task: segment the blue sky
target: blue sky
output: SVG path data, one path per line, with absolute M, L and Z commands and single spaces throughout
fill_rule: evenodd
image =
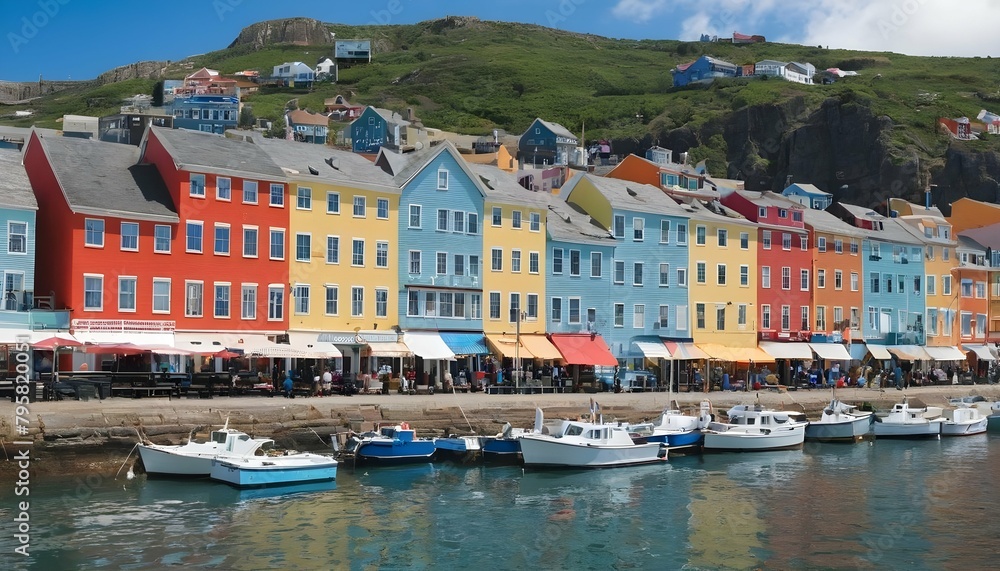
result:
M 702 33 L 730 36 L 733 31 L 765 35 L 769 40 L 835 47 L 898 52 L 919 55 L 964 56 L 1000 56 L 1000 35 L 976 23 L 998 21 L 1000 3 L 993 0 L 724 0 L 497 0 L 490 2 L 446 0 L 384 0 L 343 3 L 326 0 L 178 0 L 163 2 L 112 0 L 3 0 L 0 10 L 0 80 L 65 79 L 88 79 L 117 66 L 143 60 L 173 60 L 226 47 L 246 25 L 263 20 L 297 16 L 348 24 L 386 23 L 405 24 L 452 15 L 476 16 L 485 20 L 518 21 L 618 38 L 694 40 Z

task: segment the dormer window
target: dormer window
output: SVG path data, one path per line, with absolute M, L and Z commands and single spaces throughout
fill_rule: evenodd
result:
M 767 216 L 767 211 L 766 207 L 760 207 L 759 210 L 759 215 L 758 213 L 759 218 L 766 218 Z
M 445 169 L 440 169 L 437 173 L 437 190 L 448 190 L 449 176 L 449 172 Z
M 779 214 L 779 218 L 787 218 L 787 210 L 785 209 L 779 209 L 778 214 Z

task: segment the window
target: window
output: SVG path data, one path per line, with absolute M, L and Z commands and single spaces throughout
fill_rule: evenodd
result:
M 675 309 L 675 313 L 676 317 L 675 322 L 675 328 L 679 331 L 686 331 L 688 328 L 688 324 L 689 316 L 687 312 L 687 305 L 678 305 Z
M 552 273 L 558 275 L 563 273 L 563 248 L 553 248 L 552 255 Z
M 256 258 L 258 255 L 258 228 L 243 226 L 243 257 L 250 258 Z
M 154 225 L 154 253 L 170 253 L 171 249 L 171 227 L 166 225 Z
M 22 223 L 8 222 L 9 240 L 9 245 L 8 250 L 12 253 L 26 253 L 26 224 Z M 131 222 L 121 222 L 120 250 L 124 251 L 138 251 L 139 224 Z M 16 250 L 10 246 L 18 244 L 21 249 Z M 19 226 L 18 230 L 18 234 L 14 234 L 15 226 Z
M 669 305 L 660 305 L 658 313 L 658 322 L 660 330 L 669 328 Z
M 202 282 L 185 281 L 185 317 L 203 317 L 203 290 L 204 286 Z
M 205 175 L 201 174 L 195 174 L 191 173 L 189 177 L 189 195 L 192 197 L 199 197 L 204 198 L 206 194 L 205 183 Z
M 570 275 L 575 277 L 580 276 L 581 271 L 581 267 L 580 250 L 569 250 L 570 260 Z
M 749 287 L 749 265 L 740 265 L 740 287 Z
M 644 224 L 645 220 L 642 218 L 635 217 L 637 218 L 633 218 L 633 241 L 638 242 L 644 241 Z
M 781 308 L 781 330 L 786 331 L 790 330 L 790 306 L 784 304 Z
M 352 240 L 352 266 L 357 267 L 363 267 L 365 263 L 365 240 L 356 238 Z
M 619 328 L 624 327 L 624 303 L 616 303 L 613 305 L 614 323 L 614 327 Z
M 762 235 L 761 239 L 762 249 L 767 250 L 771 250 L 771 231 L 767 230 L 762 231 Z
M 762 329 L 767 330 L 771 330 L 771 318 L 770 305 L 765 304 L 761 306 L 761 325 Z
M 284 185 L 279 183 L 270 183 L 270 194 L 269 205 L 277 207 L 284 207 Z
M 477 255 L 470 255 L 468 261 L 468 276 L 478 277 L 480 274 L 480 257 Z
M 800 270 L 800 291 L 809 291 L 809 270 Z M 818 269 L 816 274 L 817 280 L 817 288 L 826 288 L 826 276 L 825 269 Z
M 493 227 L 500 227 L 502 224 L 502 209 L 499 207 L 492 207 L 491 223 Z
M 481 319 L 482 312 L 481 309 L 481 294 L 476 293 L 472 293 L 470 296 L 470 319 L 478 320 Z
M 725 331 L 726 325 L 726 305 L 717 305 L 716 310 L 716 320 L 717 318 L 716 329 L 718 331 Z
M 222 284 L 218 283 L 214 285 L 214 317 L 219 318 L 229 318 L 230 314 L 231 288 L 230 284 Z M 308 296 L 305 301 L 308 303 Z M 308 286 L 305 286 L 307 289 L 308 292 Z
M 791 249 L 791 234 L 783 233 L 782 236 L 782 249 L 787 251 Z
M 136 290 L 137 278 L 133 277 L 124 277 L 119 277 L 118 290 L 118 309 L 122 312 L 136 312 Z
M 409 274 L 421 274 L 421 251 L 410 250 L 409 253 Z
M 453 211 L 452 214 L 452 231 L 459 233 L 465 233 L 465 213 L 461 211 Z
M 659 287 L 669 287 L 669 278 L 670 268 L 669 264 L 665 263 L 659 263 Z
M 551 322 L 556 323 L 560 323 L 562 319 L 562 297 L 553 297 L 550 301 L 550 308 Z
M 787 218 L 787 214 L 788 214 L 786 209 L 780 209 L 779 208 L 778 213 L 779 218 Z
M 705 262 L 696 262 L 696 283 L 701 284 L 707 283 L 707 268 Z
M 685 268 L 678 268 L 676 272 L 677 282 L 678 287 L 687 287 L 687 279 L 686 275 L 687 269 Z
M 921 292 L 921 276 L 913 276 L 913 291 L 915 295 L 919 295 Z M 983 293 L 982 297 L 985 298 L 985 283 L 983 283 Z
M 190 253 L 202 253 L 203 245 L 203 222 L 198 222 L 190 221 L 186 223 L 186 251 Z
M 99 219 L 85 219 L 85 246 L 94 247 L 104 247 L 104 221 Z
M 952 295 L 952 276 L 948 275 L 941 275 L 942 285 L 942 295 L 948 296 Z
M 810 331 L 810 323 L 809 316 L 810 310 L 809 306 L 801 306 L 800 309 L 801 320 L 800 323 L 800 331 Z M 816 309 L 819 311 L 819 308 Z
M 515 229 L 520 229 L 522 226 L 522 215 L 521 211 L 515 210 L 511 214 L 512 228 Z
M 664 244 L 669 243 L 670 239 L 670 220 L 661 220 L 660 238 L 659 242 Z
M 961 288 L 960 293 L 961 297 L 965 297 L 970 298 L 973 296 L 973 284 L 971 280 L 967 279 L 963 279 L 960 283 Z
M 467 224 L 466 226 L 468 234 L 473 235 L 478 234 L 478 213 L 468 213 L 467 218 Z
M 534 274 L 538 274 L 540 270 L 539 252 L 529 252 L 529 273 Z M 600 260 L 598 260 L 598 264 L 597 269 L 599 275 L 600 273 Z M 592 274 L 593 272 L 593 257 L 592 259 Z M 596 276 L 600 278 L 600 275 Z
M 386 241 L 376 241 L 376 268 L 388 268 L 388 261 L 389 243 Z
M 790 284 L 791 276 L 791 267 L 781 267 L 781 286 L 783 290 L 790 290 L 791 288 Z
M 705 226 L 696 226 L 696 245 L 702 246 L 706 244 L 706 233 L 707 231 Z
M 645 306 L 642 304 L 635 304 L 633 311 L 633 328 L 638 329 L 644 329 L 644 318 Z
M 767 216 L 767 211 L 766 207 L 759 207 L 758 212 L 758 217 L 761 218 L 766 218 Z
M 243 203 L 250 204 L 257 204 L 258 200 L 258 183 L 254 181 L 243 180 Z
M 771 274 L 769 266 L 763 266 L 759 269 L 761 270 L 761 274 L 760 278 L 761 282 L 761 287 L 765 289 L 770 289 L 771 285 Z
M 817 248 L 818 252 L 822 253 L 826 252 L 827 248 L 827 241 L 826 237 L 817 237 Z
M 529 293 L 526 296 L 527 307 L 526 305 L 527 318 L 530 320 L 537 320 L 538 314 L 538 295 L 536 294 Z
M 987 318 L 985 314 L 976 314 L 976 334 L 979 338 L 985 336 L 986 332 L 986 322 Z
M 727 266 L 724 264 L 717 264 L 717 285 L 723 286 L 726 285 L 726 280 Z
M 938 308 L 927 308 L 927 318 L 926 322 L 927 326 L 927 335 L 937 335 L 938 315 Z
M 268 320 L 282 320 L 284 315 L 283 311 L 284 307 L 284 286 L 275 286 L 273 285 L 268 287 Z
M 891 274 L 883 274 L 884 284 L 884 289 L 885 293 L 893 293 L 894 280 L 894 276 Z
M 950 259 L 950 248 L 946 247 L 942 249 L 942 260 L 945 261 L 949 261 Z
M 327 236 L 326 247 L 326 254 L 325 258 L 327 264 L 339 264 L 339 236 Z
M 242 284 L 241 289 L 241 319 L 246 320 L 255 320 L 257 316 L 257 286 L 252 284 Z
M 312 192 L 310 188 L 302 187 L 298 187 L 296 193 L 296 208 L 302 210 L 311 210 L 312 196 Z
M 961 335 L 964 337 L 968 337 L 972 335 L 972 314 L 965 312 L 961 312 L 960 316 L 961 328 Z
M 633 286 L 643 286 L 643 262 L 635 262 L 633 270 Z
M 502 248 L 491 248 L 491 271 L 498 272 L 502 271 L 503 263 L 503 252 Z
M 926 295 L 936 295 L 936 275 L 926 275 Z
M 377 288 L 375 291 L 375 301 L 376 305 L 375 314 L 375 318 L 383 318 L 387 317 L 388 299 L 388 290 L 383 288 Z M 455 295 L 461 295 L 460 293 Z
M 285 231 L 282 229 L 270 229 L 270 238 L 269 257 L 273 260 L 283 260 L 285 251 L 284 245 L 285 235 Z
M 833 322 L 832 327 L 839 329 L 844 329 L 844 322 L 843 324 L 844 317 L 843 308 L 838 306 L 833 308 Z
M 521 251 L 516 249 L 511 251 L 511 272 L 517 273 L 521 273 Z
M 742 330 L 746 328 L 747 322 L 747 315 L 748 305 L 742 303 L 738 305 L 738 319 L 737 324 L 739 329 Z
M 876 272 L 870 272 L 870 283 L 871 293 L 880 293 L 880 283 L 881 283 L 879 274 Z
M 743 250 L 749 250 L 749 233 L 743 232 L 740 235 L 740 248 Z
M 978 299 L 986 299 L 986 282 L 975 282 L 975 297 Z M 914 279 L 919 279 L 918 277 Z
M 366 217 L 366 197 L 356 195 L 353 199 L 353 209 L 352 213 L 353 217 L 360 218 Z
M 569 298 L 569 324 L 581 324 L 581 309 L 580 311 L 581 302 L 580 298 Z
M 336 286 L 327 285 L 325 288 L 325 315 L 330 316 L 336 316 L 339 312 L 339 288 Z M 409 293 L 411 297 L 416 295 L 418 291 L 412 290 Z M 408 315 L 414 315 L 415 313 L 410 313 L 408 308 Z
M 214 254 L 227 256 L 230 255 L 230 226 L 227 224 L 219 224 L 217 223 L 214 228 Z
M 613 224 L 612 231 L 614 238 L 624 238 L 625 232 L 625 215 L 614 215 L 613 220 Z
M 340 214 L 340 192 L 327 191 L 327 203 L 326 210 L 327 214 Z M 411 205 L 411 218 L 413 211 Z M 419 217 L 418 219 L 418 223 L 417 227 L 419 227 Z M 418 208 L 418 213 L 419 211 L 419 205 Z
M 678 223 L 676 231 L 677 243 L 681 245 L 687 244 L 687 225 L 684 223 Z
M 170 294 L 171 280 L 168 278 L 153 278 L 152 287 L 152 313 L 170 313 Z
M 103 275 L 84 274 L 84 311 L 103 311 Z
M 799 239 L 800 247 L 801 251 L 808 251 L 808 234 L 800 234 Z
M 860 326 L 860 309 L 856 307 L 852 307 L 850 310 L 850 327 L 853 329 L 858 329 Z
M 727 247 L 728 239 L 728 235 L 727 230 L 723 229 L 717 229 L 717 235 L 718 247 Z
M 447 275 L 447 264 L 448 254 L 444 252 L 437 252 L 436 255 L 436 264 L 435 269 L 437 275 Z
M 388 199 L 378 198 L 377 201 L 377 219 L 389 219 L 389 203 Z
M 843 252 L 843 240 L 838 238 L 834 240 L 834 249 L 835 253 L 840 254 L 844 253 Z
M 311 261 L 311 235 L 307 233 L 296 233 L 295 259 L 299 262 L 303 262 L 307 263 Z
M 529 213 L 529 230 L 533 232 L 540 232 L 540 214 L 536 212 Z
M 447 232 L 449 228 L 449 211 L 444 209 L 439 209 L 437 212 L 437 230 Z
M 696 329 L 702 330 L 706 328 L 706 317 L 705 313 L 706 309 L 704 303 L 696 303 Z
M 222 177 L 217 177 L 216 182 L 216 196 L 217 200 L 226 201 L 231 201 L 232 193 L 231 194 L 232 187 L 230 178 Z
M 859 274 L 856 272 L 851 272 L 850 279 L 850 285 L 851 291 L 859 291 Z
M 408 228 L 421 228 L 421 211 L 422 207 L 419 205 L 415 205 L 411 204 L 409 207 L 409 215 Z
M 613 280 L 615 284 L 625 284 L 625 261 L 615 260 L 613 262 L 614 269 L 614 273 Z
M 500 292 L 489 292 L 489 318 L 493 320 L 499 320 L 501 315 L 500 298 Z
M 444 169 L 439 169 L 437 173 L 437 190 L 448 190 L 449 178 L 449 172 Z

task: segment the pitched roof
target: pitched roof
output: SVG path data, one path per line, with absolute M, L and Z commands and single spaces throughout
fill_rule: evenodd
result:
M 475 175 L 479 177 L 486 191 L 486 198 L 490 201 L 516 205 L 524 205 L 539 208 L 545 208 L 553 201 L 548 194 L 529 190 L 519 185 L 516 176 L 502 170 L 495 166 L 483 164 L 468 163 L 468 167 Z
M 705 201 L 690 197 L 681 197 L 679 206 L 684 210 L 684 215 L 694 221 L 702 221 L 718 223 L 728 223 L 758 227 L 733 209 L 723 206 L 716 201 Z M 794 228 L 790 228 L 789 231 L 794 231 Z
M 962 237 L 970 238 L 984 247 L 988 247 L 995 250 L 1000 248 L 1000 223 L 987 226 L 963 231 L 958 236 L 960 242 Z
M 611 178 L 594 176 L 587 174 L 582 174 L 570 180 L 571 185 L 577 178 L 588 180 L 604 195 L 615 210 L 678 216 L 687 216 L 685 210 L 659 188 L 651 185 Z
M 288 112 L 287 115 L 289 124 L 329 126 L 329 117 L 321 114 L 312 113 L 308 111 L 300 109 L 296 109 Z
M 546 121 L 540 118 L 536 118 L 536 121 L 540 123 L 556 135 L 562 137 L 578 140 L 576 136 L 563 126 L 557 123 Z
M 873 240 L 905 243 L 910 244 L 923 244 L 922 240 L 917 238 L 904 228 L 899 220 L 886 217 L 869 208 L 850 204 L 840 203 L 841 207 L 858 219 L 880 221 L 882 225 L 882 230 L 873 230 L 857 229 L 867 237 Z
M 238 176 L 257 175 L 264 179 L 279 181 L 284 179 L 284 173 L 260 147 L 245 141 L 227 138 L 221 135 L 182 129 L 172 129 L 157 127 L 150 127 L 147 136 L 155 136 L 162 143 L 173 159 L 178 169 L 208 172 Z
M 613 247 L 617 243 L 611 232 L 603 228 L 581 209 L 575 205 L 559 200 L 551 200 L 546 217 L 546 227 L 549 237 L 553 240 L 574 243 L 592 244 Z
M 760 191 L 736 190 L 735 193 L 745 198 L 757 206 L 769 206 L 786 209 L 805 210 L 801 204 L 779 194 L 768 191 L 758 192 Z
M 140 149 L 134 146 L 103 142 L 89 139 L 45 136 L 36 133 L 71 209 L 77 213 L 127 218 L 136 217 L 170 221 L 178 221 L 177 213 L 166 185 L 153 164 L 138 164 Z
M 352 152 L 332 149 L 316 145 L 304 145 L 290 141 L 275 139 L 253 138 L 254 142 L 267 154 L 274 163 L 280 166 L 287 176 L 291 176 L 300 182 L 313 179 L 342 184 L 356 183 L 380 186 L 399 191 L 394 181 L 393 177 L 362 156 Z M 314 169 L 319 174 L 312 174 L 310 169 Z
M 37 203 L 27 174 L 22 164 L 22 156 L 19 150 L 0 148 L 0 170 L 3 174 L 0 178 L 0 206 L 24 209 L 37 209 Z
M 800 183 L 793 183 L 784 190 L 787 191 L 793 188 L 797 189 L 806 194 L 811 195 L 815 195 L 827 197 L 832 197 L 832 194 L 818 189 L 814 184 Z
M 815 231 L 824 232 L 854 237 L 863 238 L 867 236 L 867 232 L 848 223 L 836 216 L 823 210 L 809 209 L 805 209 L 803 217 L 806 226 L 811 228 Z

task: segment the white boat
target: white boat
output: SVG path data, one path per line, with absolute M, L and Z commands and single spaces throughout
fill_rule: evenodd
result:
M 147 474 L 167 476 L 208 477 L 211 472 L 213 458 L 234 458 L 253 457 L 258 451 L 272 447 L 275 441 L 268 438 L 254 438 L 238 430 L 228 428 L 228 421 L 222 429 L 212 431 L 207 442 L 195 442 L 189 437 L 187 444 L 177 445 L 159 445 L 148 442 L 141 442 L 138 446 L 143 466 Z
M 944 436 L 960 436 L 986 433 L 989 417 L 982 414 L 978 408 L 966 404 L 962 404 L 952 410 L 946 410 L 944 413 L 945 420 L 941 427 L 941 434 Z
M 659 462 L 667 460 L 667 446 L 660 443 L 650 443 L 639 437 L 633 438 L 625 426 L 569 420 L 563 420 L 557 424 L 544 426 L 541 434 L 524 434 L 519 439 L 521 454 L 525 466 L 537 466 L 589 468 L 615 467 Z
M 212 462 L 210 475 L 212 479 L 238 487 L 260 487 L 319 482 L 335 480 L 338 462 L 330 456 L 308 453 L 296 453 L 277 456 L 254 456 L 238 458 L 215 458 Z
M 652 422 L 631 425 L 630 431 L 641 436 L 650 442 L 667 443 L 672 449 L 686 447 L 695 447 L 701 445 L 703 440 L 702 429 L 706 428 L 711 422 L 711 406 L 709 402 L 705 401 L 701 403 L 699 416 L 688 415 L 674 409 L 666 409 Z
M 941 415 L 942 410 L 938 407 L 910 407 L 908 399 L 904 398 L 904 402 L 895 404 L 890 412 L 885 417 L 877 417 L 874 426 L 874 433 L 877 438 L 922 438 L 939 437 L 944 419 Z
M 821 418 L 817 421 L 811 421 L 806 428 L 805 435 L 806 440 L 827 441 L 855 441 L 860 439 L 871 432 L 875 416 L 870 412 L 858 411 L 856 406 L 847 404 L 835 399 L 822 411 Z
M 800 413 L 768 410 L 759 405 L 737 405 L 728 411 L 728 422 L 712 421 L 704 431 L 704 450 L 709 451 L 758 451 L 794 448 L 800 447 L 804 442 L 806 426 L 809 424 Z

